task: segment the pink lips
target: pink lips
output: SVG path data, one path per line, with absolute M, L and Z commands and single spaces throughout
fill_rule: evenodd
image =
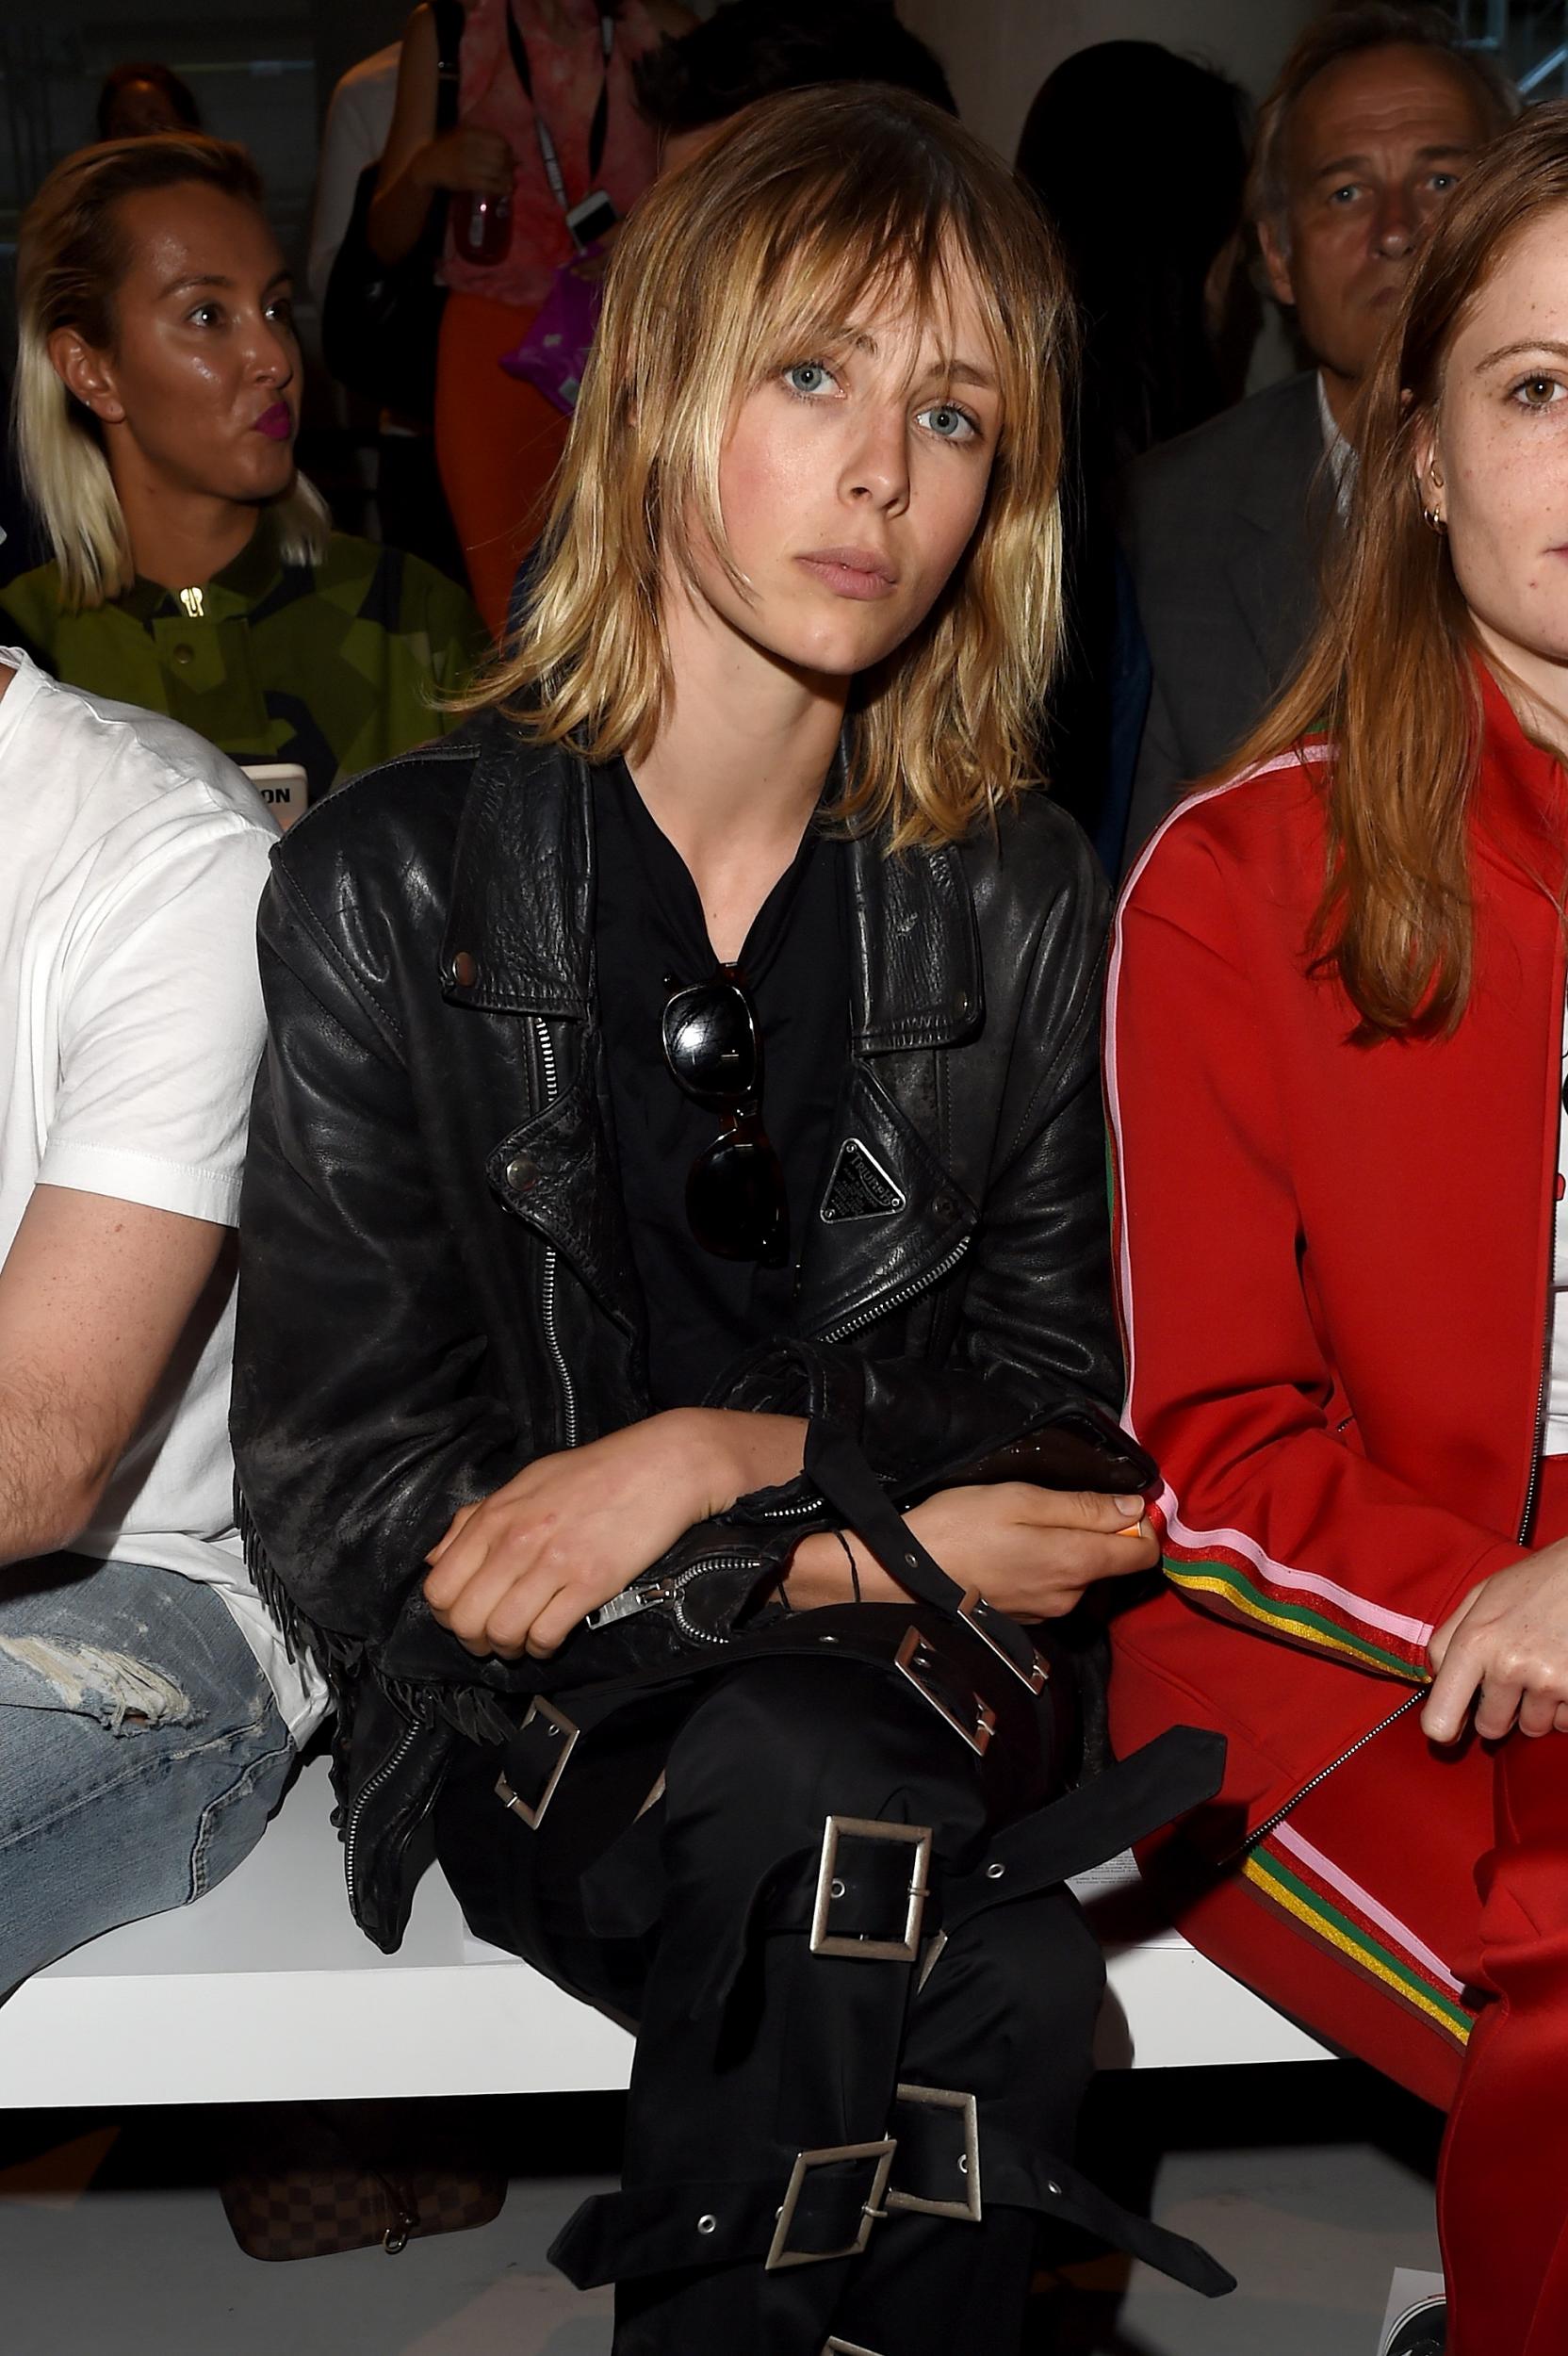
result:
M 835 593 L 853 599 L 873 600 L 888 597 L 896 584 L 896 576 L 882 559 L 865 550 L 846 547 L 819 549 L 798 557 L 796 561 Z
M 293 431 L 293 416 L 286 402 L 278 401 L 266 410 L 254 422 L 254 429 L 270 439 L 280 442 L 289 438 Z

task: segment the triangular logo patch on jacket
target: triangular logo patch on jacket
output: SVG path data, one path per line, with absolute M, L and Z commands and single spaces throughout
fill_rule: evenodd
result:
M 906 1196 L 861 1140 L 852 1137 L 843 1142 L 819 1215 L 825 1223 L 890 1215 L 906 1207 Z

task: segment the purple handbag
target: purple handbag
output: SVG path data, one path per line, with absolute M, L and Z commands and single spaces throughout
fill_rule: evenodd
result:
M 570 417 L 575 407 L 602 303 L 603 276 L 609 254 L 596 244 L 557 270 L 547 299 L 515 349 L 502 356 L 499 365 L 509 375 L 533 384 L 554 405 Z

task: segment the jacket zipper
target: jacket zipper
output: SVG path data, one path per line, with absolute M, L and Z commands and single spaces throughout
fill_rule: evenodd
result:
M 818 1338 L 826 1343 L 839 1342 L 863 1331 L 882 1317 L 895 1312 L 943 1280 L 958 1264 L 969 1251 L 971 1238 L 966 1235 L 936 1264 L 920 1276 L 907 1282 L 888 1296 L 874 1300 L 837 1324 L 824 1331 Z
M 397 1772 L 425 1730 L 424 1721 L 416 1719 L 407 1726 L 391 1752 L 356 1795 L 346 1821 L 345 1835 L 345 1881 L 351 1908 L 357 1906 L 355 1869 L 357 1841 L 364 1811 L 368 1804 Z
M 839 1342 L 865 1330 L 879 1317 L 896 1311 L 939 1283 L 954 1269 L 969 1251 L 971 1238 L 966 1235 L 931 1268 L 895 1290 L 890 1296 L 871 1301 L 837 1324 L 825 1330 L 818 1338 L 826 1343 Z M 785 1522 L 810 1517 L 820 1511 L 821 1499 L 812 1493 L 792 1502 L 761 1510 L 753 1517 L 760 1522 Z
M 1554 1219 L 1549 1230 L 1546 1301 L 1530 1467 L 1516 1543 L 1526 1545 L 1537 1494 L 1551 1367 L 1556 1235 Z M 1401 1704 L 1317 1773 L 1241 1843 L 1218 1861 L 1230 1864 L 1266 1837 L 1301 1802 L 1382 1732 L 1425 1699 L 1425 1688 L 1419 1688 Z
M 568 1364 L 561 1345 L 556 1319 L 558 1252 L 554 1245 L 546 1245 L 541 1289 L 542 1322 L 547 1349 L 557 1374 L 563 1401 L 563 1431 L 564 1446 L 569 1448 L 577 1445 L 578 1424 L 577 1408 Z M 539 1048 L 544 1082 L 544 1106 L 554 1104 L 558 1091 L 556 1056 L 546 1021 L 534 1016 L 532 1024 Z
M 719 1569 L 759 1567 L 751 1555 L 729 1554 L 704 1558 L 677 1576 L 642 1585 L 633 1584 L 605 1606 L 587 1615 L 586 1624 L 591 1629 L 612 1625 L 665 1603 L 673 1604 L 675 1620 L 684 1634 L 695 1642 L 721 1646 L 727 1641 L 694 1626 L 686 1618 L 679 1602 L 684 1591 L 698 1576 Z
M 1222 1866 L 1229 1865 L 1263 1841 L 1308 1796 L 1388 1727 L 1425 1699 L 1425 1688 L 1417 1688 L 1394 1710 L 1362 1735 L 1345 1751 L 1316 1773 L 1239 1844 L 1217 1861 Z
M 1537 1496 L 1550 1383 L 1554 1310 L 1554 1284 L 1556 1257 L 1556 1217 L 1549 1221 L 1547 1263 L 1546 1301 L 1542 1344 L 1540 1377 L 1534 1425 L 1532 1455 L 1517 1541 L 1523 1546 L 1527 1541 Z

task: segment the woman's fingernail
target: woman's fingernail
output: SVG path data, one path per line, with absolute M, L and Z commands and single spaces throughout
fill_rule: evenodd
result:
M 1135 1520 L 1141 1518 L 1144 1509 L 1144 1500 L 1140 1495 L 1117 1496 L 1112 1500 L 1115 1510 L 1123 1515 Z

